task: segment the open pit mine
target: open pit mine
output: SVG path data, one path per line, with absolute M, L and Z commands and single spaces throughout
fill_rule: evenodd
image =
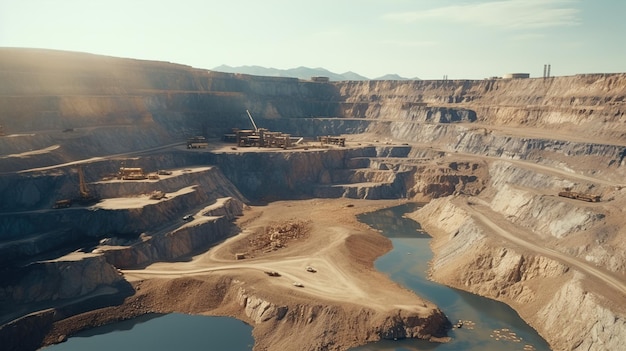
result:
M 428 203 L 410 214 L 432 237 L 431 280 L 507 303 L 556 350 L 619 350 L 626 337 L 626 74 L 591 74 L 546 78 L 426 81 L 348 81 L 304 80 L 220 73 L 177 64 L 33 49 L 0 49 L 0 342 L 3 350 L 31 350 L 63 341 L 80 330 L 146 314 L 176 312 L 234 317 L 252 325 L 256 350 L 328 350 L 341 350 L 381 339 L 418 338 L 445 343 L 451 323 L 438 307 L 397 284 L 373 267 L 373 261 L 390 249 L 390 241 L 355 219 L 359 213 L 406 202 Z

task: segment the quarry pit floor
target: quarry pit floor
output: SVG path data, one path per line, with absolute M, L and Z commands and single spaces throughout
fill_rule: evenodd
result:
M 355 340 L 354 330 L 369 327 L 399 313 L 428 318 L 437 307 L 392 280 L 374 268 L 374 261 L 392 248 L 391 241 L 357 219 L 358 214 L 402 204 L 407 200 L 369 200 L 340 198 L 336 199 L 315 199 L 273 202 L 263 206 L 248 206 L 236 221 L 241 232 L 204 252 L 172 262 L 157 262 L 141 269 L 122 270 L 125 279 L 133 285 L 135 292 L 122 305 L 89 312 L 63 321 L 57 324 L 49 339 L 94 326 L 135 317 L 147 313 L 179 313 L 232 316 L 254 325 L 255 349 L 278 349 L 286 336 L 271 326 L 244 314 L 241 303 L 225 297 L 238 290 L 256 298 L 281 306 L 312 308 L 316 306 L 334 306 L 342 311 L 343 317 L 332 315 L 333 323 L 343 323 L 337 318 L 351 318 L 346 330 L 333 330 L 333 349 L 346 349 L 363 343 Z M 269 228 L 271 233 L 283 233 L 280 245 L 270 249 L 249 244 L 265 240 Z M 319 341 L 314 333 L 298 333 L 296 338 L 300 345 L 316 345 Z M 369 318 L 353 318 L 362 314 L 364 310 L 373 311 Z M 289 235 L 290 229 L 296 227 L 300 235 Z M 236 259 L 237 253 L 246 251 L 245 258 Z M 195 219 L 185 225 L 194 226 Z M 447 338 L 432 338 L 440 342 Z M 277 272 L 275 277 L 266 273 Z
M 242 232 L 203 253 L 174 262 L 156 262 L 142 269 L 122 270 L 126 279 L 141 290 L 140 297 L 168 289 L 171 299 L 162 298 L 146 307 L 144 312 L 152 311 L 171 312 L 182 310 L 187 313 L 216 314 L 212 309 L 193 310 L 182 306 L 176 299 L 185 294 L 186 301 L 204 298 L 204 292 L 189 290 L 183 285 L 172 290 L 172 282 L 187 279 L 206 279 L 214 281 L 225 277 L 266 299 L 285 303 L 334 304 L 349 310 L 357 310 L 365 307 L 384 312 L 401 309 L 425 316 L 431 308 L 431 304 L 394 282 L 373 267 L 373 262 L 391 248 L 390 241 L 355 219 L 358 214 L 403 203 L 407 200 L 362 200 L 341 198 L 337 199 L 314 199 L 294 201 L 276 201 L 263 206 L 248 206 L 236 223 Z M 626 292 L 626 285 L 618 276 L 593 268 L 590 264 L 555 251 L 527 244 L 530 240 L 511 239 L 506 228 L 506 221 L 492 214 L 479 204 L 469 202 L 464 198 L 458 198 L 463 207 L 481 222 L 481 226 L 492 229 L 492 239 L 503 240 L 527 250 L 543 254 L 565 263 L 585 273 L 585 285 L 591 290 L 608 286 L 610 301 L 620 301 Z M 269 226 L 289 225 L 294 223 L 307 223 L 307 237 L 289 240 L 272 250 L 257 250 L 241 259 L 236 258 L 236 253 L 245 252 L 246 243 L 252 241 Z M 193 152 L 293 152 L 288 150 L 249 148 L 234 148 L 220 143 L 206 150 L 187 150 Z M 119 198 L 100 205 L 109 208 L 130 208 L 144 205 L 135 199 Z M 385 140 L 372 142 L 363 136 L 349 140 L 348 146 L 400 144 Z M 518 160 L 510 160 L 526 167 L 561 174 L 559 170 Z M 218 314 L 241 316 L 240 306 L 220 306 Z M 127 315 L 123 313 L 115 318 L 131 318 L 137 311 Z M 615 184 L 607 180 L 594 178 L 595 182 Z M 255 338 L 269 337 L 269 331 L 263 332 Z M 491 157 L 471 155 L 477 159 L 492 159 Z M 280 276 L 269 276 L 266 272 L 277 272 Z M 310 150 L 320 149 L 318 145 L 309 145 Z M 194 226 L 196 219 L 183 225 Z M 527 233 L 521 232 L 517 237 L 522 239 Z M 313 267 L 315 272 L 308 272 L 306 267 Z M 177 144 L 176 149 L 186 149 Z M 569 177 L 588 178 L 579 175 Z
M 422 299 L 392 281 L 373 267 L 373 261 L 391 248 L 390 242 L 356 219 L 357 214 L 403 203 L 396 200 L 313 199 L 307 200 L 274 202 L 264 206 L 255 206 L 247 208 L 237 222 L 242 232 L 205 252 L 195 256 L 184 262 L 158 262 L 138 270 L 123 270 L 126 279 L 132 282 L 144 280 L 220 274 L 234 276 L 239 280 L 249 283 L 250 288 L 260 292 L 269 299 L 279 301 L 292 296 L 320 302 L 329 301 L 336 303 L 345 302 L 353 306 L 364 306 L 383 311 L 398 308 L 420 314 L 429 311 Z M 304 237 L 283 240 L 279 248 L 264 250 L 246 250 L 247 242 L 253 241 L 266 232 L 265 228 L 273 226 L 289 226 L 296 223 L 306 227 Z M 238 251 L 246 251 L 245 258 L 235 259 Z M 277 272 L 280 276 L 270 276 L 266 272 Z M 313 268 L 313 272 L 307 271 L 307 267 Z M 302 287 L 293 284 L 298 282 Z

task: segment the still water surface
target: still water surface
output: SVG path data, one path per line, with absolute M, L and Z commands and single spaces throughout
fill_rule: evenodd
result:
M 451 342 L 442 344 L 411 340 L 383 341 L 352 349 L 354 351 L 395 351 L 418 350 L 453 351 L 512 351 L 549 350 L 548 344 L 507 305 L 435 283 L 427 279 L 428 263 L 432 257 L 429 245 L 430 237 L 423 231 L 418 223 L 402 216 L 417 209 L 418 204 L 407 204 L 358 216 L 359 220 L 379 230 L 393 242 L 393 250 L 378 259 L 375 263 L 376 268 L 407 288 L 438 305 L 452 322 L 460 320 L 469 321 L 463 328 L 450 330 Z M 80 350 L 101 351 L 149 350 L 154 351 L 177 350 L 252 350 L 254 341 L 251 335 L 251 327 L 238 320 L 224 317 L 213 317 L 173 314 L 163 315 L 151 315 L 90 330 L 69 338 L 67 342 L 49 347 L 44 351 L 69 351 Z
M 406 213 L 414 211 L 418 208 L 419 204 L 407 204 L 366 214 L 359 215 L 359 220 L 378 230 L 393 242 L 393 250 L 378 259 L 374 266 L 380 271 L 388 274 L 390 278 L 439 306 L 453 323 L 459 320 L 470 321 L 460 329 L 454 329 L 448 333 L 452 338 L 451 342 L 443 344 L 435 344 L 422 341 L 408 340 L 379 342 L 352 349 L 353 351 L 408 350 L 465 351 L 522 351 L 535 350 L 540 351 L 551 350 L 545 340 L 533 329 L 524 322 L 514 310 L 502 303 L 435 283 L 427 279 L 428 264 L 433 255 L 429 246 L 430 237 L 423 231 L 418 223 L 402 216 Z
M 254 343 L 251 327 L 236 319 L 225 317 L 211 317 L 194 315 L 172 314 L 163 315 L 153 314 L 88 330 L 69 338 L 66 342 L 48 347 L 43 350 L 48 351 L 138 351 L 142 350 L 159 351 L 196 351 L 252 350 Z

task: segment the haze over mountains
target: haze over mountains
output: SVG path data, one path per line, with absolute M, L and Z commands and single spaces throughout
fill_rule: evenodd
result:
M 402 77 L 396 74 L 388 74 L 381 77 L 374 78 L 370 78 L 363 76 L 351 71 L 339 74 L 320 67 L 316 68 L 312 68 L 300 66 L 300 67 L 288 69 L 284 69 L 268 68 L 260 66 L 242 66 L 234 67 L 226 65 L 221 65 L 212 69 L 214 71 L 230 73 L 238 73 L 261 76 L 284 77 L 290 77 L 309 80 L 312 77 L 321 76 L 328 77 L 332 81 L 339 81 L 354 80 L 358 81 L 373 80 L 419 80 L 419 78 L 408 78 Z

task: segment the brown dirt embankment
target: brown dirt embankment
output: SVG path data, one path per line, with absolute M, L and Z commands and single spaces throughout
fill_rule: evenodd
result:
M 384 338 L 409 337 L 436 340 L 444 336 L 449 323 L 443 313 L 434 305 L 395 283 L 373 267 L 373 261 L 391 248 L 390 241 L 357 221 L 356 214 L 400 203 L 399 201 L 335 200 L 311 200 L 278 202 L 247 209 L 238 222 L 243 232 L 208 251 L 184 262 L 156 263 L 141 270 L 127 270 L 123 273 L 136 289 L 136 293 L 127 299 L 123 305 L 85 313 L 56 323 L 46 339 L 47 343 L 55 342 L 79 330 L 151 312 L 168 313 L 173 312 L 232 316 L 252 325 L 256 350 L 290 350 L 295 344 L 301 350 L 340 350 Z M 265 273 L 272 270 L 281 275 L 273 278 Z M 244 253 L 245 259 L 235 259 L 235 253 Z M 308 265 L 314 267 L 317 272 L 307 272 Z M 295 287 L 294 282 L 300 282 L 304 287 Z

